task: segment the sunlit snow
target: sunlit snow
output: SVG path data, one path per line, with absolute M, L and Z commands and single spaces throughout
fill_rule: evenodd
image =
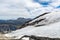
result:
M 37 24 L 30 26 L 24 27 L 26 28 L 19 29 L 10 33 L 6 34 L 5 35 L 5 36 L 10 37 L 14 37 L 15 35 L 15 38 L 19 38 L 25 35 L 31 35 L 40 36 L 53 38 L 60 38 L 60 12 L 51 12 L 48 14 L 43 16 L 36 19 L 35 21 L 41 19 L 42 18 L 46 18 L 44 21 L 40 22 Z M 46 25 L 42 26 L 34 27 L 37 25 L 39 25 L 40 23 L 40 25 L 44 24 Z M 31 21 L 32 24 L 33 21 L 35 20 Z M 45 21 L 46 20 L 48 21 Z

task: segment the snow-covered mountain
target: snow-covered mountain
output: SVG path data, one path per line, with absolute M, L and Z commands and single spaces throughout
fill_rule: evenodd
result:
M 47 14 L 39 17 L 29 22 L 28 22 L 28 24 L 31 24 L 25 27 L 26 28 L 19 29 L 10 33 L 4 35 L 8 37 L 12 37 L 12 38 L 18 39 L 21 38 L 22 36 L 24 36 L 24 35 L 36 35 L 36 36 L 42 36 L 42 37 L 60 38 L 60 12 L 51 12 Z M 44 19 L 44 20 L 41 20 L 41 19 Z M 31 25 L 33 23 L 33 25 Z M 40 21 L 39 20 L 40 20 Z M 42 25 L 42 26 L 41 26 Z M 38 27 L 37 27 L 38 26 Z

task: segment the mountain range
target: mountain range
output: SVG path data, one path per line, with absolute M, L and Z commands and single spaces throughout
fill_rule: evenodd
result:
M 7 31 L 10 31 L 18 29 L 17 25 L 18 26 L 19 26 L 32 19 L 30 18 L 18 18 L 15 20 L 0 20 L 0 32 L 4 32 L 3 33 Z

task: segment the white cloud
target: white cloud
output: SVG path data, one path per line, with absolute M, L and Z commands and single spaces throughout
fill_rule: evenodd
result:
M 1 2 L 0 3 L 1 7 L 0 5 L 0 19 L 8 19 L 12 18 L 11 19 L 15 17 L 15 18 L 20 17 L 30 17 L 29 13 L 27 11 L 24 7 L 24 5 L 25 5 L 23 1 L 19 0 L 4 0 Z M 2 17 L 3 18 L 1 18 L 1 17 Z
M 39 0 L 39 2 L 51 2 L 53 0 Z
M 44 7 L 38 3 L 33 2 L 33 0 L 0 0 L 0 19 L 6 19 L 4 18 L 8 19 L 12 18 L 11 19 L 13 18 L 24 17 L 32 17 L 30 18 L 35 17 L 41 14 L 41 13 L 53 11 L 56 10 L 54 11 L 59 10 L 60 10 L 60 9 L 56 9 L 55 6 L 56 8 L 59 4 L 60 6 L 60 1 L 58 0 L 51 0 L 54 2 L 50 3 L 51 4 L 46 7 Z M 48 0 L 40 0 L 44 2 L 45 1 L 50 1 Z M 29 11 L 26 9 L 27 8 L 31 11 Z
M 51 6 L 56 8 L 56 7 L 60 5 L 60 0 L 56 0 L 54 1 L 50 4 Z
M 37 3 L 35 3 L 31 0 L 25 0 L 26 6 L 29 7 L 37 7 L 42 6 Z

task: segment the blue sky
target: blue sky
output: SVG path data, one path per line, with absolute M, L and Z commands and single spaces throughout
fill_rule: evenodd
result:
M 33 18 L 41 14 L 41 13 L 55 11 L 59 11 L 60 9 L 60 0 L 0 0 L 0 19 L 15 19 L 20 17 L 29 18 Z

